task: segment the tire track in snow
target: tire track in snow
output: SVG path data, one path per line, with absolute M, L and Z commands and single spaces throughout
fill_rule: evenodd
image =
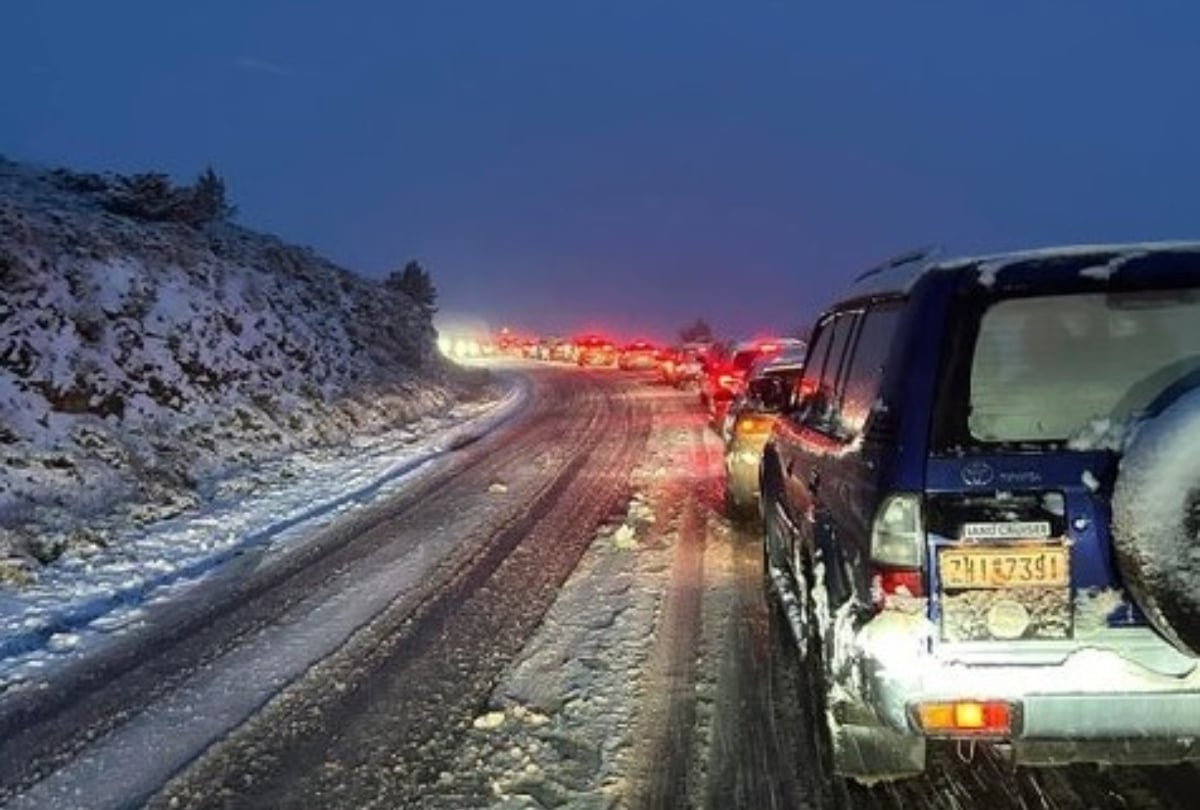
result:
M 272 639 L 283 625 L 313 621 L 330 600 L 342 598 L 356 571 L 370 572 L 405 563 L 422 539 L 419 530 L 400 537 L 391 527 L 405 524 L 437 534 L 449 521 L 473 519 L 457 500 L 467 491 L 478 501 L 487 501 L 486 489 L 499 475 L 527 466 L 531 454 L 554 460 L 570 447 L 561 443 L 562 425 L 579 418 L 574 411 L 595 389 L 595 382 L 552 375 L 537 376 L 534 407 L 515 424 L 447 460 L 448 464 L 394 499 L 337 524 L 273 560 L 248 554 L 192 596 L 155 613 L 144 630 L 121 637 L 99 655 L 63 672 L 50 688 L 5 702 L 0 723 L 0 795 L 10 798 L 55 773 L 66 790 L 82 789 L 85 798 L 71 805 L 61 792 L 55 806 L 102 806 L 108 794 L 114 807 L 134 803 L 159 787 L 167 777 L 293 678 L 296 672 L 266 675 L 257 664 L 233 687 L 232 700 L 211 694 L 223 670 L 258 645 L 262 656 L 286 655 Z M 99 762 L 122 746 L 139 746 L 162 720 L 155 716 L 175 703 L 191 712 L 187 735 L 170 735 L 168 744 L 118 762 L 132 796 L 123 796 L 112 773 L 90 777 L 101 781 L 88 791 L 86 768 L 71 770 L 73 762 Z M 468 550 L 486 539 L 486 527 L 474 527 L 459 543 Z M 430 583 L 443 579 L 445 564 L 431 560 Z M 305 655 L 319 657 L 330 640 L 319 640 Z
M 706 445 L 705 427 L 698 415 L 691 415 L 687 486 L 679 493 L 683 503 L 669 582 L 656 629 L 657 640 L 645 677 L 636 738 L 640 741 L 634 759 L 641 767 L 634 777 L 636 795 L 632 802 L 635 807 L 654 808 L 691 807 L 697 786 L 697 713 L 698 655 L 701 641 L 705 579 L 704 564 L 708 517 L 703 495 L 711 486 L 711 462 Z
M 151 803 L 151 807 L 375 807 L 411 806 L 435 779 L 487 697 L 495 677 L 531 632 L 586 548 L 594 531 L 627 493 L 628 475 L 645 439 L 645 414 L 635 414 L 629 400 L 611 397 L 612 384 L 600 388 L 609 394 L 593 396 L 591 424 L 581 430 L 577 408 L 573 430 L 584 433 L 584 443 L 525 513 L 495 535 L 483 556 L 462 569 L 448 588 L 440 590 L 416 615 L 385 617 L 270 707 L 227 744 L 217 748 Z

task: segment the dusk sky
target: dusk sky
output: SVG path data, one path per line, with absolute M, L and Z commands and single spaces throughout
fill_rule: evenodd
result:
M 225 175 L 242 223 L 315 248 L 358 272 L 379 277 L 414 256 L 431 268 L 444 309 L 544 331 L 595 325 L 665 338 L 699 314 L 729 337 L 806 323 L 865 266 L 915 246 L 940 242 L 951 254 L 1057 243 L 1196 237 L 1200 176 L 1200 4 L 1193 2 L 879 2 L 580 0 L 379 1 L 217 0 L 188 4 L 155 0 L 18 0 L 6 4 L 0 64 L 0 152 L 16 159 L 95 170 L 165 170 L 186 181 L 210 163 Z

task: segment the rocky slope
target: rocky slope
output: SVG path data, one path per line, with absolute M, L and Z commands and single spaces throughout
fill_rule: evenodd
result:
M 112 200 L 131 186 L 127 178 L 42 169 L 0 160 L 0 556 L 51 559 L 71 542 L 105 543 L 103 535 L 87 528 L 98 519 L 154 520 L 204 502 L 231 476 L 305 448 L 333 446 L 444 409 L 468 387 L 437 358 L 430 314 L 405 294 L 350 273 L 310 251 L 226 222 L 200 224 L 125 214 Z

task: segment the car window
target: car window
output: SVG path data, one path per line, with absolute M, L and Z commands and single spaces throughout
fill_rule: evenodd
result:
M 878 395 L 884 364 L 891 346 L 900 312 L 898 305 L 888 305 L 871 309 L 862 319 L 852 358 L 849 362 L 839 413 L 839 422 L 842 432 L 853 435 L 861 431 Z
M 856 325 L 857 313 L 841 313 L 826 321 L 814 347 L 814 351 L 800 384 L 802 417 L 806 424 L 827 431 L 836 424 L 841 382 L 843 374 L 846 349 Z
M 761 353 L 757 350 L 744 350 L 736 353 L 732 360 L 732 366 L 738 370 L 748 370 Z
M 796 386 L 792 406 L 798 415 L 806 406 L 811 395 L 818 390 L 834 329 L 834 317 L 831 317 L 818 324 L 807 360 L 804 372 Z
M 1120 423 L 1144 409 L 1164 389 L 1200 368 L 1200 289 L 1186 289 L 1153 293 L 1092 293 L 1008 299 L 992 304 L 981 319 L 971 367 L 967 424 L 972 439 L 986 442 L 1039 442 L 1068 440 L 1099 422 Z

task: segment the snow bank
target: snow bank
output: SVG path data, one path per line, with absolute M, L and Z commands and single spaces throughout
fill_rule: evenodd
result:
M 102 203 L 117 179 L 23 166 L 0 159 L 0 508 L 0 584 L 26 584 L 68 548 L 103 549 L 114 540 L 114 528 L 145 524 L 237 496 L 226 483 L 305 448 L 349 446 L 413 420 L 450 409 L 466 388 L 437 358 L 429 314 L 408 297 L 332 264 L 311 251 L 229 224 L 203 226 L 134 220 L 107 212 Z
M 351 448 L 323 448 L 301 453 L 259 469 L 252 476 L 228 482 L 239 495 L 216 502 L 187 515 L 161 521 L 148 528 L 128 527 L 114 533 L 114 540 L 108 548 L 74 549 L 21 590 L 0 595 L 0 692 L 44 676 L 51 667 L 82 654 L 144 618 L 147 603 L 174 596 L 232 557 L 256 548 L 289 551 L 322 524 L 350 510 L 391 494 L 446 454 L 493 429 L 519 411 L 528 398 L 528 386 L 515 386 L 501 402 L 461 404 L 441 416 L 423 418 L 413 429 L 399 428 Z

